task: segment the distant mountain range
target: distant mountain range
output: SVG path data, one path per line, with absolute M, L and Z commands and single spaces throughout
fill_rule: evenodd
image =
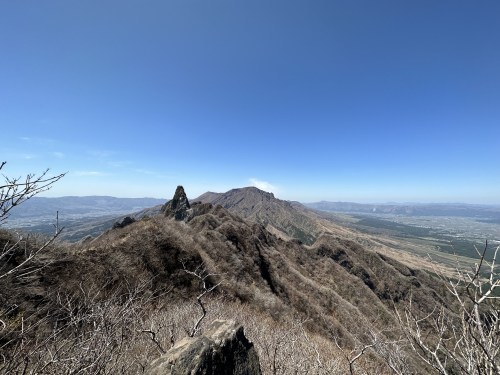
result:
M 13 209 L 7 221 L 3 223 L 5 227 L 20 229 L 27 232 L 33 232 L 53 234 L 57 214 L 60 228 L 64 228 L 60 236 L 63 240 L 75 242 L 87 236 L 95 237 L 113 226 L 116 221 L 126 216 L 132 216 L 137 219 L 146 216 L 153 216 L 158 213 L 165 200 L 150 198 L 119 198 L 107 196 L 87 196 L 81 197 L 67 196 L 54 198 L 34 197 L 26 201 Z
M 96 217 L 110 215 L 118 215 L 137 211 L 164 203 L 165 199 L 145 198 L 119 198 L 108 196 L 67 196 L 63 197 L 52 198 L 42 197 L 34 197 L 28 200 L 11 211 L 10 219 L 17 219 L 39 217 L 54 217 L 59 210 L 60 217 L 72 218 L 79 217 Z
M 282 200 L 275 198 L 273 194 L 265 192 L 254 187 L 247 187 L 230 190 L 224 193 L 207 192 L 195 199 L 191 199 L 192 203 L 198 201 L 205 203 L 219 204 L 242 217 L 250 219 L 268 225 L 284 228 L 297 221 L 296 212 L 291 211 L 292 208 L 303 212 L 308 209 L 331 212 L 368 213 L 425 216 L 450 216 L 492 218 L 500 219 L 500 206 L 464 204 L 459 203 L 445 204 L 432 203 L 426 204 L 363 204 L 351 202 L 334 202 L 324 201 L 309 203 L 302 203 Z M 57 211 L 61 218 L 72 218 L 99 217 L 113 215 L 117 216 L 132 213 L 164 204 L 167 200 L 152 198 L 120 198 L 109 196 L 66 196 L 57 198 L 39 197 L 34 197 L 12 210 L 10 220 L 42 218 L 54 218 Z M 298 226 L 314 227 L 307 219 L 302 218 L 305 222 Z M 158 211 L 155 207 L 154 212 Z
M 130 216 L 137 219 L 147 216 L 151 217 L 159 214 L 162 206 L 167 200 L 148 198 L 119 198 L 104 196 L 86 196 L 88 197 L 33 198 L 12 210 L 12 215 L 6 223 L 7 227 L 20 229 L 31 232 L 53 233 L 56 216 L 59 211 L 59 225 L 65 228 L 61 235 L 61 239 L 74 242 L 89 236 L 95 237 L 112 227 L 115 222 L 126 216 Z M 297 202 L 286 201 L 275 198 L 272 193 L 265 192 L 254 187 L 245 187 L 222 193 L 209 192 L 189 201 L 194 202 L 209 203 L 215 206 L 220 205 L 230 212 L 247 220 L 261 224 L 270 232 L 279 237 L 286 240 L 295 239 L 299 240 L 305 244 L 310 245 L 323 233 L 342 233 L 346 235 L 345 228 L 324 219 L 312 210 Z
M 361 213 L 393 214 L 400 215 L 425 216 L 445 216 L 474 217 L 496 219 L 500 220 L 500 206 L 464 204 L 457 203 L 449 204 L 362 204 L 350 202 L 335 202 L 321 201 L 319 202 L 309 203 L 303 204 L 309 208 L 316 210 L 332 212 Z
M 455 204 L 363 204 L 348 202 L 330 202 L 324 201 L 305 204 L 277 199 L 272 193 L 265 192 L 254 187 L 245 187 L 231 190 L 224 193 L 207 192 L 189 201 L 220 205 L 231 213 L 250 221 L 261 224 L 271 233 L 285 240 L 296 239 L 307 245 L 311 245 L 323 234 L 328 233 L 353 238 L 357 236 L 338 220 L 325 213 L 330 212 L 368 214 L 384 214 L 414 216 L 450 216 L 479 218 L 483 221 L 500 224 L 500 207 L 481 205 Z M 111 228 L 115 222 L 126 216 L 130 216 L 137 219 L 147 216 L 151 217 L 160 213 L 161 207 L 167 200 L 148 198 L 119 198 L 107 196 L 95 196 L 77 197 L 70 196 L 57 198 L 34 197 L 13 210 L 11 216 L 5 224 L 11 228 L 18 228 L 32 232 L 53 233 L 56 215 L 59 211 L 59 225 L 66 227 L 60 238 L 74 242 L 90 235 L 94 237 Z

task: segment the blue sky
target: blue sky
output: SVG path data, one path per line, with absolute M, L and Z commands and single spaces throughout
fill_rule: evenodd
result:
M 307 202 L 321 200 L 372 202 L 398 201 L 500 203 L 500 3 L 496 1 L 387 1 L 205 0 L 91 1 L 0 1 L 0 158 L 9 162 L 3 172 L 11 177 L 50 168 L 54 173 L 69 171 L 48 195 L 94 195 L 170 197 L 178 184 L 183 184 L 189 196 L 251 185 L 271 190 L 280 198 Z

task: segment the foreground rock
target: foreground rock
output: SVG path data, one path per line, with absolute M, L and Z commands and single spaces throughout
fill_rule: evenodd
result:
M 261 375 L 258 356 L 253 346 L 244 335 L 242 326 L 237 324 L 233 321 L 216 320 L 209 327 L 204 335 L 196 338 L 186 338 L 180 341 L 164 355 L 153 362 L 146 374 L 151 375 L 163 375 L 200 374 L 207 375 Z

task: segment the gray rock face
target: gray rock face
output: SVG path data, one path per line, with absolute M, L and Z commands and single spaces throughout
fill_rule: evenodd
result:
M 135 222 L 136 220 L 133 218 L 129 216 L 127 216 L 122 219 L 118 221 L 113 224 L 113 229 L 122 228 L 131 224 Z
M 165 204 L 162 208 L 162 212 L 164 212 L 166 216 L 173 217 L 177 220 L 186 220 L 191 214 L 191 207 L 188 200 L 187 196 L 182 186 L 177 186 L 173 199 Z
M 186 374 L 199 375 L 260 375 L 261 373 L 258 356 L 253 346 L 244 335 L 242 326 L 237 324 L 233 321 L 216 320 L 210 326 L 204 335 L 196 338 L 185 338 L 179 342 L 163 356 L 154 361 L 145 373 L 149 375 L 182 375 Z

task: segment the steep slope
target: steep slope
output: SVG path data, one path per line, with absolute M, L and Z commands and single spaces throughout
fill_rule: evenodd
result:
M 214 205 L 220 205 L 232 213 L 251 221 L 264 225 L 266 230 L 284 240 L 298 239 L 307 245 L 311 245 L 321 236 L 327 234 L 350 240 L 362 245 L 366 248 L 402 261 L 408 266 L 427 270 L 434 272 L 437 267 L 445 274 L 450 274 L 450 269 L 434 264 L 426 259 L 411 254 L 422 249 L 414 249 L 415 245 L 410 242 L 385 236 L 365 234 L 349 228 L 334 220 L 328 215 L 311 209 L 298 202 L 292 202 L 276 199 L 272 193 L 268 193 L 253 187 L 246 188 L 233 189 L 225 193 L 218 193 L 208 192 L 193 200 L 193 202 L 199 202 L 210 203 Z

